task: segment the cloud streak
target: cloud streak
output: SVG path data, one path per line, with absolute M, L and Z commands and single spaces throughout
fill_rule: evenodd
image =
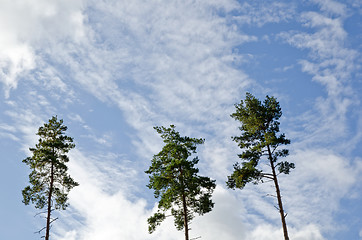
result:
M 274 199 L 265 195 L 275 192 L 269 184 L 247 187 L 241 191 L 226 190 L 224 183 L 240 151 L 230 138 L 238 133 L 237 123 L 228 116 L 234 111 L 233 104 L 239 101 L 245 90 L 272 91 L 246 72 L 250 59 L 234 49 L 252 43 L 259 44 L 266 36 L 273 44 L 273 39 L 302 53 L 300 58 L 287 64 L 300 74 L 305 73 L 325 90 L 324 94 L 313 100 L 314 107 L 292 119 L 282 119 L 288 123 L 302 128 L 291 146 L 291 159 L 298 167 L 287 177 L 280 177 L 286 207 L 291 239 L 327 239 L 336 222 L 335 215 L 339 212 L 340 202 L 356 184 L 362 171 L 361 165 L 352 161 L 350 156 L 341 154 L 345 148 L 351 153 L 361 141 L 361 134 L 353 133 L 354 126 L 350 127 L 350 113 L 355 112 L 360 122 L 359 98 L 352 86 L 351 80 L 358 69 L 358 51 L 348 46 L 348 34 L 343 25 L 350 11 L 346 5 L 333 1 L 315 1 L 309 4 L 317 8 L 300 13 L 298 2 L 275 1 L 259 4 L 254 1 L 239 2 L 230 0 L 220 1 L 168 1 L 148 2 L 136 1 L 38 1 L 36 5 L 29 2 L 8 3 L 0 11 L 0 22 L 12 22 L 0 37 L 0 63 L 0 77 L 7 100 L 2 114 L 8 121 L 0 121 L 0 137 L 18 142 L 24 152 L 36 142 L 35 130 L 54 113 L 62 114 L 69 122 L 69 129 L 74 133 L 79 133 L 77 150 L 71 154 L 71 173 L 81 185 L 72 191 L 70 197 L 71 208 L 61 214 L 61 221 L 54 225 L 56 239 L 173 239 L 183 238 L 175 229 L 170 218 L 152 235 L 147 234 L 146 220 L 155 209 L 155 201 L 145 187 L 147 180 L 144 171 L 153 155 L 161 149 L 162 143 L 152 126 L 175 124 L 183 135 L 206 138 L 206 143 L 199 148 L 200 172 L 217 180 L 218 186 L 214 193 L 215 209 L 210 213 L 194 220 L 192 234 L 207 239 L 276 239 L 282 236 L 278 214 L 274 207 Z M 127 135 L 114 125 L 114 132 L 96 130 L 92 117 L 98 117 L 102 123 L 115 116 L 124 118 L 119 123 L 129 126 Z M 99 116 L 89 114 L 91 101 L 111 110 L 109 115 Z M 125 154 L 113 142 L 119 134 L 131 148 Z M 259 31 L 267 31 L 266 35 L 246 34 L 244 30 L 251 27 Z M 275 30 L 271 27 L 282 23 L 294 30 Z M 280 86 L 281 95 L 292 96 Z M 287 128 L 286 135 L 294 129 Z M 6 12 L 18 13 L 10 16 Z
M 358 58 L 359 54 L 356 50 L 346 47 L 347 34 L 343 27 L 343 16 L 339 17 L 330 17 L 323 13 L 311 12 L 305 12 L 301 14 L 301 22 L 307 31 L 293 31 L 280 33 L 278 37 L 296 48 L 308 50 L 308 58 L 298 60 L 302 71 L 311 75 L 313 80 L 325 87 L 327 93 L 327 97 L 321 97 L 317 98 L 314 110 L 317 112 L 310 111 L 305 114 L 307 124 L 306 129 L 310 130 L 314 140 L 318 139 L 322 142 L 329 142 L 338 137 L 348 138 L 351 134 L 347 119 L 350 112 L 358 109 L 359 101 L 356 93 L 352 88 L 352 84 L 351 79 L 353 74 L 358 68 Z M 329 10 L 333 12 L 339 4 L 335 3 L 335 5 L 331 5 Z M 340 14 L 344 13 L 343 7 L 339 7 Z

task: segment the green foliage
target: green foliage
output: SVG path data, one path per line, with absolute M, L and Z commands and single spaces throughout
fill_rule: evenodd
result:
M 155 231 L 157 226 L 159 226 L 161 223 L 166 217 L 164 213 L 160 213 L 158 212 L 156 213 L 147 220 L 149 225 L 148 231 L 151 233 Z
M 23 162 L 29 166 L 31 170 L 29 177 L 30 186 L 28 186 L 22 191 L 23 199 L 23 203 L 27 205 L 31 202 L 39 209 L 43 209 L 48 204 L 49 194 L 55 209 L 60 209 L 65 210 L 67 206 L 68 192 L 74 187 L 79 185 L 67 173 L 68 167 L 67 169 L 66 163 L 70 161 L 67 155 L 70 149 L 74 148 L 73 139 L 65 135 L 64 133 L 67 129 L 67 127 L 63 125 L 63 120 L 57 120 L 57 117 L 52 117 L 44 126 L 40 127 L 37 134 L 40 137 L 38 142 L 35 147 L 28 149 L 32 152 L 32 156 L 23 160 Z
M 260 182 L 265 177 L 271 175 L 264 173 L 259 169 L 257 167 L 261 158 L 265 156 L 277 166 L 280 173 L 289 174 L 290 170 L 295 167 L 294 163 L 290 163 L 286 161 L 277 163 L 278 158 L 282 157 L 286 157 L 289 153 L 287 149 L 278 150 L 278 146 L 290 144 L 290 140 L 285 138 L 285 134 L 279 134 L 279 119 L 282 115 L 282 112 L 279 103 L 274 97 L 267 96 L 263 103 L 256 98 L 251 94 L 247 92 L 245 101 L 241 100 L 241 104 L 235 104 L 236 112 L 230 115 L 242 124 L 240 128 L 241 132 L 241 136 L 236 136 L 232 138 L 244 152 L 238 155 L 242 162 L 241 164 L 237 163 L 234 166 L 234 171 L 231 176 L 228 176 L 227 186 L 233 189 L 238 188 L 243 189 L 247 183 L 252 182 L 256 184 Z
M 187 136 L 183 137 L 175 130 L 175 126 L 171 125 L 170 128 L 160 127 L 155 127 L 155 129 L 161 136 L 165 144 L 161 151 L 153 157 L 151 164 L 146 173 L 150 175 L 148 187 L 154 190 L 154 194 L 155 198 L 159 198 L 158 208 L 158 212 L 148 219 L 150 233 L 154 232 L 157 226 L 166 218 L 165 212 L 171 208 L 171 213 L 174 217 L 174 222 L 177 229 L 181 230 L 185 228 L 185 219 L 190 222 L 194 217 L 194 213 L 201 215 L 211 211 L 214 205 L 211 199 L 212 194 L 215 187 L 215 180 L 197 175 L 199 171 L 195 166 L 200 160 L 196 157 L 191 160 L 187 160 L 191 155 L 196 153 L 196 145 L 205 143 L 203 139 L 191 138 Z

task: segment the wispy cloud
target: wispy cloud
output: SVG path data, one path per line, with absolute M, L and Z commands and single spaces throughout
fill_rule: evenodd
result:
M 37 4 L 27 1 L 2 1 L 0 11 L 0 25 L 2 32 L 0 39 L 0 81 L 4 83 L 4 87 L 5 97 L 8 98 L 11 89 L 15 89 L 20 78 L 25 78 L 24 74 L 37 67 L 39 59 L 38 53 L 51 44 L 54 39 L 70 39 L 74 41 L 80 41 L 84 35 L 83 26 L 82 1 L 54 1 L 50 2 L 44 1 L 37 1 Z
M 282 236 L 278 215 L 272 197 L 266 197 L 275 191 L 268 183 L 257 186 L 249 186 L 241 191 L 226 190 L 224 183 L 240 151 L 230 138 L 238 132 L 237 123 L 228 117 L 246 89 L 258 85 L 264 87 L 244 72 L 245 66 L 239 63 L 250 59 L 232 50 L 237 46 L 260 40 L 259 36 L 244 34 L 243 27 L 263 28 L 269 24 L 297 22 L 299 29 L 280 33 L 276 38 L 306 54 L 288 66 L 307 74 L 327 92 L 315 101 L 315 107 L 297 118 L 303 128 L 291 148 L 291 159 L 298 167 L 289 176 L 280 178 L 290 225 L 292 239 L 324 239 L 322 235 L 329 231 L 335 222 L 334 215 L 338 210 L 340 202 L 360 178 L 361 166 L 352 162 L 349 156 L 342 156 L 340 149 L 355 148 L 360 142 L 361 134 L 349 132 L 349 114 L 353 109 L 359 117 L 357 110 L 359 106 L 357 94 L 351 86 L 351 77 L 358 68 L 358 52 L 348 47 L 344 21 L 349 11 L 346 5 L 332 1 L 313 1 L 318 9 L 297 15 L 298 3 L 268 1 L 261 3 L 250 1 L 240 3 L 236 1 L 168 1 L 148 2 L 136 1 L 38 1 L 36 5 L 25 2 L 8 2 L 0 11 L 0 25 L 10 21 L 0 39 L 0 65 L 0 80 L 3 84 L 8 100 L 3 114 L 12 121 L 0 122 L 0 136 L 19 142 L 25 151 L 36 142 L 35 130 L 56 112 L 67 112 L 70 130 L 81 132 L 76 141 L 85 141 L 71 156 L 71 173 L 81 185 L 72 191 L 70 197 L 71 207 L 54 227 L 58 239 L 168 239 L 182 237 L 182 233 L 176 231 L 170 218 L 153 236 L 147 233 L 146 220 L 155 209 L 151 191 L 147 192 L 144 171 L 152 156 L 162 148 L 162 142 L 151 127 L 174 123 L 183 135 L 206 138 L 206 143 L 199 148 L 200 172 L 217 180 L 218 186 L 214 193 L 215 209 L 210 213 L 194 220 L 192 234 L 208 239 L 276 239 Z M 127 141 L 131 142 L 133 152 L 123 155 L 114 143 L 109 144 L 119 132 L 96 131 L 82 109 L 90 98 L 111 106 L 113 111 L 119 111 L 131 129 Z M 335 144 L 338 136 L 344 139 L 344 144 Z M 12 97 L 11 90 L 23 93 Z M 94 145 L 103 146 L 95 151 Z M 273 32 L 268 39 L 278 34 Z
M 297 231 L 294 230 L 296 229 L 291 228 L 289 229 L 290 235 L 291 235 L 293 239 L 300 240 L 323 240 L 325 239 L 322 235 L 318 227 L 314 225 L 305 225 L 301 230 Z M 269 240 L 278 239 L 282 239 L 283 237 L 281 230 L 282 229 L 269 225 L 259 225 L 250 235 L 251 240 L 252 239 L 262 239 Z
M 320 139 L 328 142 L 337 136 L 345 137 L 349 130 L 346 119 L 348 113 L 357 107 L 359 103 L 356 94 L 351 87 L 351 78 L 353 74 L 359 67 L 357 61 L 359 54 L 356 50 L 348 48 L 346 45 L 347 34 L 343 28 L 343 17 L 331 17 L 322 13 L 312 12 L 306 12 L 301 14 L 301 20 L 307 31 L 290 32 L 286 32 L 279 34 L 279 38 L 298 48 L 308 50 L 308 58 L 298 60 L 302 71 L 312 75 L 312 79 L 324 86 L 328 95 L 317 99 L 315 107 L 316 114 L 309 112 L 305 114 L 310 116 L 307 129 L 314 131 L 314 139 Z
M 255 25 L 259 27 L 269 23 L 274 23 L 287 22 L 293 19 L 294 17 L 296 5 L 293 1 L 282 2 L 270 1 L 256 2 L 258 1 L 246 1 L 241 3 L 238 9 L 238 14 L 232 18 L 242 25 Z
M 344 4 L 337 1 L 331 0 L 313 0 L 313 2 L 317 3 L 320 7 L 321 10 L 331 14 L 334 14 L 338 16 L 345 16 L 347 12 L 347 8 Z

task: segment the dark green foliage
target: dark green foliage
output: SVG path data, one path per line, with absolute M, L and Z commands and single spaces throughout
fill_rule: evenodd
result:
M 35 204 L 35 208 L 40 209 L 47 207 L 48 213 L 47 222 L 50 223 L 50 212 L 54 209 L 60 209 L 65 210 L 68 205 L 67 201 L 69 191 L 74 187 L 79 185 L 71 178 L 67 172 L 68 168 L 65 164 L 70 161 L 66 154 L 75 146 L 72 138 L 65 135 L 64 133 L 67 129 L 67 127 L 63 125 L 63 120 L 57 120 L 57 117 L 53 117 L 44 126 L 40 127 L 37 134 L 40 137 L 38 142 L 35 147 L 28 149 L 32 152 L 32 156 L 23 160 L 23 162 L 29 166 L 31 170 L 29 177 L 30 186 L 28 186 L 22 191 L 23 199 L 23 203 L 27 205 L 31 202 L 31 203 Z M 47 223 L 47 233 L 49 227 Z M 50 237 L 47 235 L 46 239 Z
M 295 164 L 294 163 L 290 163 L 286 161 L 282 162 L 279 162 L 277 165 L 278 169 L 280 173 L 289 174 L 290 170 L 290 169 L 294 169 L 295 168 Z
M 171 208 L 171 213 L 174 217 L 175 226 L 179 230 L 185 229 L 186 234 L 188 231 L 188 224 L 194 217 L 194 213 L 201 215 L 211 211 L 214 205 L 211 199 L 212 193 L 215 187 L 215 181 L 207 177 L 197 176 L 199 171 L 195 166 L 199 160 L 196 156 L 191 160 L 187 160 L 192 154 L 196 153 L 196 148 L 197 144 L 203 144 L 205 140 L 187 137 L 181 137 L 179 132 L 175 131 L 175 126 L 171 125 L 170 128 L 160 127 L 155 127 L 155 129 L 161 136 L 165 144 L 161 151 L 153 157 L 151 166 L 145 172 L 150 175 L 148 187 L 154 190 L 154 196 L 159 199 L 158 208 L 160 210 L 148 219 L 150 233 L 154 232 L 157 226 L 166 218 L 165 212 Z
M 295 167 L 294 163 L 282 162 L 277 163 L 278 158 L 285 157 L 290 153 L 287 149 L 278 150 L 278 146 L 290 144 L 290 140 L 285 138 L 285 134 L 279 134 L 279 119 L 282 115 L 282 112 L 278 102 L 274 97 L 267 96 L 263 103 L 249 93 L 246 94 L 246 99 L 239 104 L 235 105 L 237 111 L 230 116 L 242 124 L 240 128 L 242 134 L 232 138 L 244 152 L 238 155 L 242 161 L 241 166 L 238 162 L 234 166 L 234 171 L 232 175 L 228 177 L 227 186 L 233 189 L 238 188 L 243 189 L 248 182 L 258 183 L 261 182 L 262 178 L 271 176 L 262 172 L 262 170 L 257 168 L 260 160 L 263 156 L 267 156 L 267 159 L 276 164 L 280 173 L 289 174 L 290 170 Z

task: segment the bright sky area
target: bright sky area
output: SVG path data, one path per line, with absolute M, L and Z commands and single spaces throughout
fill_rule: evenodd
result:
M 0 187 L 2 191 L 0 202 L 0 239 L 23 240 L 40 239 L 41 234 L 33 234 L 44 226 L 44 219 L 34 215 L 38 212 L 33 206 L 25 206 L 22 202 L 21 190 L 28 184 L 29 169 L 22 161 L 37 142 L 36 130 L 56 114 L 68 128 L 67 134 L 75 139 L 76 148 L 70 152 L 70 174 L 81 185 L 71 190 L 68 209 L 58 214 L 59 218 L 51 228 L 53 240 L 102 240 L 106 239 L 153 240 L 174 240 L 183 238 L 183 233 L 176 230 L 171 219 L 167 219 L 151 236 L 147 231 L 147 219 L 156 209 L 157 201 L 147 187 L 148 177 L 144 172 L 149 166 L 152 156 L 160 151 L 163 145 L 153 126 L 168 126 L 173 123 L 182 136 L 205 138 L 205 144 L 198 149 L 200 175 L 206 175 L 216 180 L 217 186 L 213 196 L 215 206 L 212 212 L 197 218 L 191 224 L 191 236 L 207 240 L 269 240 L 282 239 L 280 218 L 275 208 L 274 189 L 271 182 L 258 185 L 249 184 L 244 190 L 228 190 L 225 183 L 240 150 L 230 137 L 239 134 L 238 123 L 229 116 L 248 90 L 262 100 L 267 95 L 276 96 L 283 110 L 280 128 L 291 141 L 289 161 L 297 166 L 290 174 L 279 176 L 290 236 L 292 240 L 362 239 L 362 150 L 361 66 L 362 12 L 361 0 L 287 0 L 283 1 L 189 0 L 176 1 L 162 0 L 153 1 L 85 0 L 0 0 L 0 148 L 1 154 Z

